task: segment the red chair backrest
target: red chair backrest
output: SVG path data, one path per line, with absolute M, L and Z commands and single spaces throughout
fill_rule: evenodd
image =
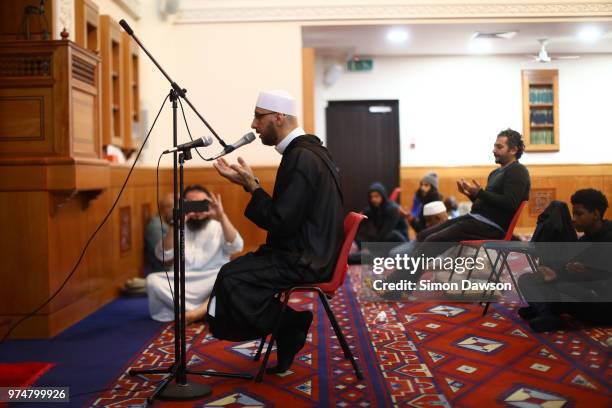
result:
M 390 201 L 397 202 L 399 197 L 400 191 L 401 193 L 401 189 L 400 187 L 396 187 L 392 192 L 389 198 Z
M 509 226 L 505 236 L 504 239 L 505 241 L 509 241 L 512 239 L 513 233 L 514 230 L 519 218 L 522 211 L 527 203 L 527 201 L 523 201 L 519 206 L 514 215 Z
M 344 240 L 340 250 L 335 269 L 333 273 L 331 281 L 321 284 L 317 284 L 323 291 L 329 294 L 333 293 L 343 284 L 348 267 L 348 257 L 350 249 L 358 229 L 359 225 L 363 219 L 368 218 L 364 215 L 353 212 L 347 214 L 344 220 Z

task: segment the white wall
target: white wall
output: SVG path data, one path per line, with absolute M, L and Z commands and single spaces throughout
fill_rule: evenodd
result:
M 527 61 L 521 57 L 474 57 L 376 58 L 372 74 L 344 74 L 335 86 L 326 89 L 322 84 L 323 61 L 317 60 L 316 115 L 315 125 L 318 135 L 325 139 L 324 108 L 328 100 L 351 99 L 400 99 L 401 161 L 402 166 L 480 164 L 491 164 L 490 151 L 494 136 L 499 130 L 509 126 L 522 131 L 520 70 L 528 68 L 558 68 L 560 72 L 560 128 L 561 152 L 554 153 L 527 154 L 524 161 L 528 163 L 586 163 L 609 162 L 607 152 L 611 150 L 612 116 L 609 112 L 612 100 L 612 56 L 597 56 L 579 60 L 554 62 L 545 66 Z M 158 14 L 156 1 L 141 2 L 141 19 L 135 22 L 110 0 L 97 0 L 102 14 L 108 13 L 116 20 L 126 18 L 146 46 L 175 80 L 188 90 L 188 97 L 225 141 L 230 143 L 249 131 L 254 103 L 259 90 L 283 88 L 295 95 L 301 111 L 302 90 L 301 27 L 305 22 L 250 22 L 195 24 L 172 24 L 171 19 L 162 20 Z M 145 55 L 141 53 L 141 107 L 147 110 L 146 126 L 150 126 L 162 100 L 169 90 L 169 85 Z M 171 145 L 171 109 L 166 106 L 141 160 L 144 164 L 154 165 L 160 152 Z M 252 165 L 277 165 L 281 158 L 273 149 L 263 146 L 258 140 L 229 156 L 232 160 L 240 154 Z M 189 125 L 195 138 L 208 133 L 194 115 L 188 112 Z M 179 143 L 189 140 L 184 127 L 179 123 Z M 220 149 L 216 143 L 203 151 L 210 156 Z M 208 165 L 195 156 L 191 166 Z M 407 145 L 415 138 L 416 149 L 410 150 Z M 172 165 L 169 156 L 164 164 Z
M 301 38 L 301 26 L 297 23 L 231 23 L 209 24 L 173 24 L 160 18 L 156 8 L 157 2 L 144 2 L 142 8 L 142 18 L 136 22 L 127 18 L 123 12 L 109 0 L 97 0 L 102 14 L 108 13 L 117 21 L 126 17 L 138 37 L 173 79 L 180 85 L 188 90 L 187 96 L 213 128 L 227 143 L 231 143 L 250 130 L 254 106 L 259 91 L 269 89 L 285 89 L 296 97 L 301 112 L 302 87 Z M 163 99 L 171 87 L 149 59 L 142 52 L 140 56 L 141 76 L 141 107 L 147 110 L 147 128 L 151 125 Z M 172 145 L 172 116 L 169 104 L 162 113 L 141 160 L 142 164 L 155 165 L 160 152 Z M 233 161 L 239 154 L 253 165 L 277 165 L 280 161 L 280 155 L 272 148 L 264 146 L 258 140 L 228 156 Z M 190 128 L 194 138 L 210 134 L 203 125 L 184 103 Z M 179 110 L 179 143 L 189 141 Z M 199 150 L 207 157 L 216 154 L 221 148 L 215 140 L 214 146 Z M 190 166 L 209 166 L 195 154 Z M 167 166 L 171 166 L 171 156 L 161 162 Z
M 325 139 L 325 108 L 329 100 L 346 100 L 399 99 L 401 166 L 439 166 L 493 164 L 491 151 L 495 136 L 500 130 L 510 127 L 522 133 L 522 106 L 521 69 L 559 69 L 559 81 L 560 151 L 552 153 L 526 153 L 521 160 L 525 163 L 609 163 L 611 159 L 612 141 L 612 56 L 585 56 L 579 60 L 554 61 L 546 65 L 531 62 L 520 56 L 399 57 L 374 58 L 374 70 L 367 73 L 344 73 L 335 85 L 326 88 L 322 81 L 324 69 L 332 62 L 317 57 L 316 112 L 316 132 Z M 409 148 L 411 141 L 416 145 L 414 149 Z

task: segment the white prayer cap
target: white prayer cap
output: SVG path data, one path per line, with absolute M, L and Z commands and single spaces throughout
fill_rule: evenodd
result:
M 434 201 L 425 205 L 423 209 L 423 215 L 426 216 L 431 216 L 439 214 L 444 213 L 446 212 L 446 208 L 443 202 L 441 201 Z
M 266 91 L 260 92 L 257 101 L 256 106 L 270 111 L 281 113 L 293 116 L 296 116 L 296 103 L 294 97 L 284 90 L 274 90 L 270 91 Z

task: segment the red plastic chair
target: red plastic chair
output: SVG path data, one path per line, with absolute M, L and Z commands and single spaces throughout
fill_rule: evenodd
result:
M 481 248 L 484 248 L 488 259 L 492 266 L 491 274 L 488 279 L 487 283 L 491 282 L 491 278 L 495 275 L 495 283 L 498 282 L 504 267 L 505 257 L 501 268 L 497 274 L 495 271 L 500 258 L 499 250 L 495 261 L 492 260 L 487 250 L 486 245 L 489 244 L 511 241 L 513 236 L 514 230 L 522 212 L 528 201 L 523 201 L 517 209 L 512 219 L 503 239 L 497 240 L 468 240 L 460 241 L 457 257 L 461 256 L 464 247 L 473 248 L 477 248 L 473 259 L 476 259 L 479 253 Z M 516 288 L 518 287 L 514 277 L 508 268 L 509 274 Z M 483 311 L 483 317 L 487 313 L 489 305 L 488 301 Z M 473 269 L 468 272 L 467 280 L 469 280 L 473 271 Z M 453 269 L 449 277 L 449 282 L 451 282 L 454 271 Z
M 281 317 L 287 306 L 290 297 L 293 292 L 317 292 L 342 348 L 346 359 L 350 361 L 358 379 L 363 379 L 363 376 L 345 338 L 329 303 L 328 298 L 332 298 L 338 289 L 343 284 L 348 268 L 348 255 L 353 241 L 360 223 L 366 216 L 351 211 L 344 219 L 344 239 L 331 280 L 327 282 L 297 286 L 291 288 L 280 293 L 284 300 L 281 312 Z M 263 377 L 272 347 L 275 341 L 281 318 L 279 316 L 259 371 L 255 381 L 261 382 Z M 254 358 L 256 361 L 260 358 L 266 338 L 263 338 L 260 343 L 259 348 Z
M 390 196 L 389 195 L 389 200 L 395 202 L 399 203 L 398 201 L 400 193 L 401 193 L 401 189 L 400 187 L 396 187 L 392 192 Z

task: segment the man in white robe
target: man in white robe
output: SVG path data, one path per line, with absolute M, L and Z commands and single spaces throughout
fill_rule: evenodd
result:
M 220 195 L 213 195 L 204 187 L 196 185 L 186 187 L 184 192 L 186 201 L 209 200 L 209 210 L 205 212 L 188 213 L 185 217 L 186 221 L 185 236 L 185 277 L 186 321 L 190 323 L 203 318 L 206 312 L 209 298 L 218 273 L 221 267 L 229 261 L 230 255 L 241 251 L 243 247 L 243 240 L 224 212 Z M 174 321 L 174 311 L 172 293 L 173 287 L 173 273 L 157 272 L 148 275 L 146 284 L 151 318 L 160 321 Z M 166 219 L 169 227 L 163 239 L 155 249 L 155 256 L 167 265 L 172 265 L 174 253 L 173 238 L 174 232 L 171 219 Z

